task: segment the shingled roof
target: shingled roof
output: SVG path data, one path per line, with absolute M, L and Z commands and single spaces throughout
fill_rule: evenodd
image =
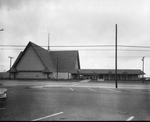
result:
M 67 72 L 65 71 L 70 72 L 72 70 L 74 70 L 76 63 L 77 60 L 78 64 L 78 68 L 80 68 L 79 55 L 77 50 L 75 51 L 50 51 L 50 52 L 47 50 L 31 42 L 29 42 L 25 49 L 23 50 L 25 51 L 20 52 L 20 53 L 12 67 L 12 69 L 16 69 L 15 68 L 20 60 L 21 60 L 27 50 L 28 50 L 29 46 L 31 46 L 34 50 L 41 61 L 45 67 L 45 70 L 42 72 L 53 72 L 59 70 L 57 71 L 63 72 Z
M 51 72 L 56 71 L 56 67 L 55 69 L 53 62 L 52 63 L 52 59 L 49 52 L 45 49 L 31 42 L 30 42 L 35 51 L 44 65 L 45 67 L 45 72 L 49 72 L 50 71 Z
M 76 62 L 78 63 L 78 67 L 80 70 L 79 56 L 78 51 L 51 51 L 50 54 L 52 57 L 53 62 L 55 66 L 60 72 L 65 71 L 69 72 L 75 69 Z

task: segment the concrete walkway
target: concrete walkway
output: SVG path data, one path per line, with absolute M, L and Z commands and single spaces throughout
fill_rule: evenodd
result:
M 82 80 L 79 82 L 83 83 L 86 83 L 90 81 L 91 80 L 87 79 L 86 80 Z

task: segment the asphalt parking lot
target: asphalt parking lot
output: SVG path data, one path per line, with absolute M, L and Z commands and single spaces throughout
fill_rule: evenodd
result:
M 20 83 L 20 81 L 7 82 L 3 81 L 1 87 L 4 87 L 8 89 L 8 94 L 7 92 L 8 99 L 4 102 L 0 102 L 0 121 L 42 121 L 69 121 L 73 120 L 80 121 L 84 120 L 88 121 L 97 120 L 101 121 L 110 120 L 133 121 L 150 120 L 150 84 L 129 84 L 131 83 L 124 84 L 120 84 L 116 90 L 113 83 L 99 83 L 77 82 L 70 82 L 72 83 L 66 82 L 29 82 L 25 81 Z

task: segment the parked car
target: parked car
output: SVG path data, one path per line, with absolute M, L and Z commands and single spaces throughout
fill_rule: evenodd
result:
M 0 88 L 0 101 L 5 101 L 7 98 L 7 89 L 5 88 Z

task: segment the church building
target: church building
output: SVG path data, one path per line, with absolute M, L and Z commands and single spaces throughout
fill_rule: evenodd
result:
M 10 77 L 13 79 L 70 79 L 71 77 L 71 71 L 76 69 L 80 69 L 79 55 L 78 51 L 74 50 L 75 51 L 49 51 L 31 42 L 30 41 L 24 50 L 25 51 L 20 52 L 19 56 L 17 58 L 12 67 L 9 71 L 10 73 Z

